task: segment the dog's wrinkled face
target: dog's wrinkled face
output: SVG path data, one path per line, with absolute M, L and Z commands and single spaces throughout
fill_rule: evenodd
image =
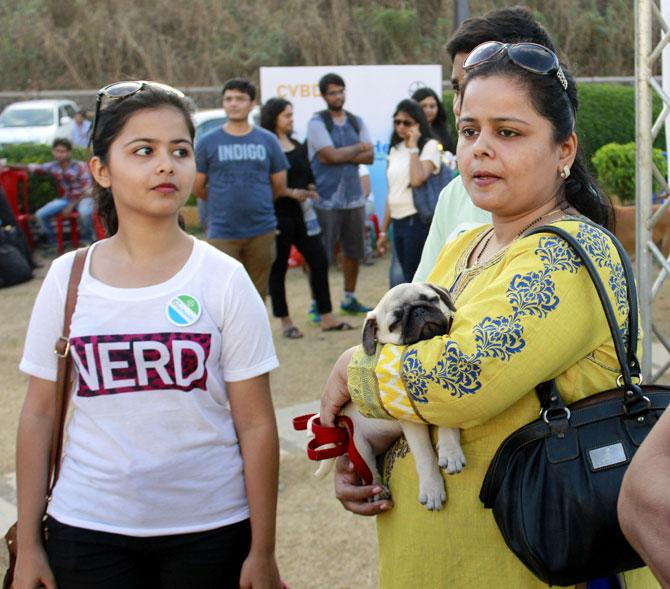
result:
M 368 313 L 363 329 L 363 347 L 366 354 L 371 355 L 375 352 L 376 342 L 406 345 L 448 333 L 456 309 L 447 290 L 429 283 L 406 283 L 398 285 L 387 292 L 373 310 Z

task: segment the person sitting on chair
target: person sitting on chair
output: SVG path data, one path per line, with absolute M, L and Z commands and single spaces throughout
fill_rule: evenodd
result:
M 92 220 L 94 206 L 91 194 L 92 183 L 90 174 L 86 163 L 72 159 L 72 144 L 68 139 L 58 138 L 53 141 L 52 152 L 55 161 L 40 164 L 16 165 L 11 166 L 20 169 L 26 169 L 33 174 L 49 174 L 53 176 L 57 184 L 59 196 L 44 205 L 35 213 L 49 246 L 55 246 L 56 238 L 52 223 L 54 218 L 59 214 L 67 215 L 75 210 L 79 213 L 79 222 L 82 241 L 93 241 Z

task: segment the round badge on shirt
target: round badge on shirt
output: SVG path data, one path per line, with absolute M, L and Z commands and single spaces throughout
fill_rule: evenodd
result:
M 199 300 L 191 295 L 183 294 L 174 297 L 168 303 L 166 307 L 166 314 L 169 321 L 173 324 L 180 327 L 186 327 L 194 324 L 200 317 L 202 309 Z

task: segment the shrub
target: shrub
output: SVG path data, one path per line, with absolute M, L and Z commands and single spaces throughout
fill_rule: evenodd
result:
M 17 144 L 15 145 L 4 145 L 0 150 L 0 158 L 6 158 L 9 164 L 45 163 L 53 160 L 52 151 L 50 145 L 36 144 Z M 33 213 L 42 206 L 57 196 L 57 190 L 55 179 L 50 175 L 41 175 L 29 174 L 29 204 L 30 212 Z M 84 161 L 89 160 L 89 155 L 85 149 L 74 147 L 72 154 L 73 159 Z
M 636 145 L 634 141 L 623 145 L 612 143 L 602 146 L 592 158 L 592 163 L 595 169 L 599 181 L 603 189 L 611 196 L 617 196 L 623 203 L 634 203 L 636 188 Z M 652 155 L 654 163 L 659 169 L 664 177 L 667 177 L 667 161 L 661 149 L 654 148 Z M 660 187 L 655 179 L 653 191 L 658 192 Z

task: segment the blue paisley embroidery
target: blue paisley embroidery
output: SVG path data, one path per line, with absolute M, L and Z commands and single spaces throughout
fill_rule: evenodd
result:
M 606 267 L 611 268 L 612 264 L 609 245 L 605 236 L 603 233 L 591 225 L 585 224 L 580 224 L 580 228 L 576 236 L 577 240 L 580 242 L 596 264 L 601 268 Z
M 447 341 L 442 356 L 431 372 L 427 375 L 428 379 L 440 385 L 452 395 L 460 397 L 466 394 L 473 394 L 482 387 L 479 378 L 481 371 L 481 362 L 478 353 L 470 357 L 463 354 L 458 345 L 452 341 Z
M 416 349 L 408 350 L 402 361 L 403 378 L 410 396 L 415 402 L 424 403 L 428 401 L 428 384 L 433 381 L 454 396 L 459 397 L 477 392 L 482 386 L 480 380 L 482 358 L 495 358 L 504 363 L 525 347 L 524 330 L 521 319 L 528 317 L 544 318 L 558 306 L 560 302 L 551 273 L 561 271 L 574 273 L 582 266 L 582 262 L 564 240 L 553 236 L 540 238 L 535 254 L 542 263 L 543 268 L 536 272 L 514 275 L 507 289 L 506 296 L 512 308 L 512 313 L 506 316 L 484 317 L 473 329 L 477 351 L 468 357 L 454 341 L 447 340 L 442 356 L 430 372 L 426 372 L 418 357 Z M 625 313 L 627 309 L 626 286 L 621 263 L 613 263 L 609 243 L 605 234 L 589 224 L 581 223 L 576 238 L 581 243 L 597 265 L 610 270 L 609 285 L 620 313 Z
M 425 372 L 418 358 L 416 349 L 410 351 L 403 357 L 403 379 L 407 390 L 411 399 L 416 402 L 421 403 L 425 403 L 429 400 L 426 397 L 428 384 Z
M 556 270 L 568 271 L 572 273 L 576 272 L 582 264 L 576 253 L 572 250 L 564 240 L 558 237 L 542 237 L 539 242 L 539 247 L 534 251 L 543 263 L 545 267 L 550 267 Z
M 474 331 L 477 348 L 480 352 L 482 357 L 497 358 L 503 361 L 508 361 L 511 355 L 518 352 L 525 346 L 525 342 L 522 337 L 523 331 L 523 327 L 519 321 L 514 317 L 498 317 L 494 319 L 486 317 L 475 327 Z
M 620 313 L 624 313 L 626 311 L 628 303 L 627 298 L 627 292 L 624 271 L 621 264 L 617 264 L 612 267 L 612 273 L 609 279 L 609 286 L 614 294 L 617 307 L 617 309 Z
M 514 315 L 545 317 L 548 313 L 557 307 L 559 300 L 555 293 L 555 285 L 549 274 L 550 270 L 546 268 L 544 272 L 531 272 L 525 275 L 515 275 L 510 283 L 506 295 L 512 306 Z

